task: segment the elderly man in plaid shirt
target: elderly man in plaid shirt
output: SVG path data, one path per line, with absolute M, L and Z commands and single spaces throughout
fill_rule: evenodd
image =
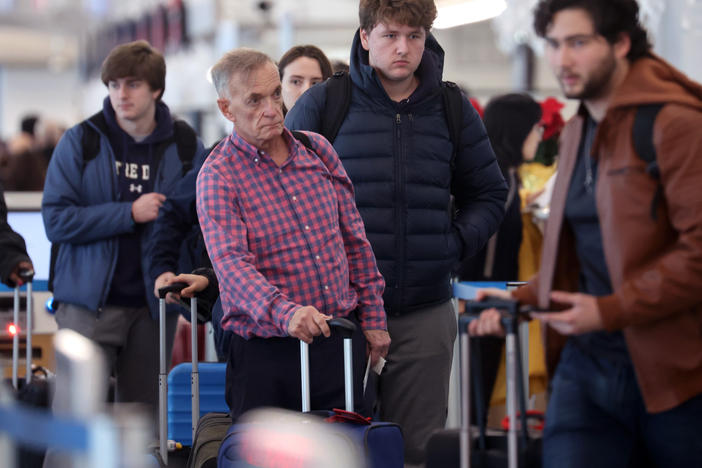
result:
M 367 351 L 373 363 L 386 354 L 390 343 L 382 299 L 384 281 L 379 272 L 359 214 L 355 206 L 353 187 L 332 146 L 318 134 L 306 133 L 314 150 L 308 149 L 283 126 L 281 84 L 277 67 L 269 57 L 257 51 L 242 48 L 226 53 L 212 69 L 212 76 L 219 98 L 217 102 L 221 113 L 234 124 L 234 131 L 215 148 L 201 169 L 197 183 L 197 210 L 208 251 L 218 278 L 224 311 L 223 327 L 234 331 L 227 367 L 227 401 L 234 419 L 249 409 L 266 405 L 299 410 L 300 399 L 298 339 L 310 343 L 310 373 L 313 409 L 343 407 L 343 359 L 340 338 L 331 335 L 326 320 L 335 317 L 347 317 L 361 326 L 353 339 L 356 402 L 362 402 L 361 380 Z

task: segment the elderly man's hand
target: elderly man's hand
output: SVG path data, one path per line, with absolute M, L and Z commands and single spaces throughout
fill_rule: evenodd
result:
M 380 357 L 386 358 L 391 341 L 389 334 L 386 330 L 364 330 L 364 334 L 367 342 L 367 353 L 371 358 L 371 367 L 375 366 Z
M 289 322 L 288 327 L 288 334 L 305 342 L 311 344 L 315 336 L 322 334 L 326 337 L 330 337 L 331 332 L 327 321 L 333 317 L 321 313 L 314 306 L 304 306 L 296 310 Z

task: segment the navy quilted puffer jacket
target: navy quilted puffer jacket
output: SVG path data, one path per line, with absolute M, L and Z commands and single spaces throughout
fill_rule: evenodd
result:
M 333 144 L 354 184 L 357 205 L 386 284 L 384 299 L 387 313 L 392 316 L 444 302 L 451 297 L 450 275 L 460 259 L 470 257 L 477 253 L 497 229 L 502 219 L 507 189 L 480 118 L 467 99 L 463 100 L 463 118 L 460 146 L 456 159 L 452 185 L 451 160 L 453 148 L 450 138 L 440 90 L 444 52 L 432 35 L 428 35 L 422 61 L 416 73 L 421 83 L 409 98 L 401 102 L 392 101 L 383 88 L 375 71 L 368 63 L 368 52 L 363 49 L 357 31 L 352 48 L 350 71 L 353 84 L 349 111 Z M 286 125 L 289 129 L 319 131 L 326 98 L 325 82 L 308 90 L 287 114 Z M 456 199 L 452 208 L 451 195 Z

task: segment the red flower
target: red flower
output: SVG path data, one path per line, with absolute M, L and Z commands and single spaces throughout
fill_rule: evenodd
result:
M 470 97 L 469 100 L 472 105 L 475 109 L 481 118 L 482 119 L 484 115 L 484 110 L 476 98 Z
M 542 102 L 541 101 L 542 115 L 541 123 L 544 128 L 543 140 L 547 140 L 554 136 L 558 136 L 565 124 L 562 116 L 560 112 L 564 105 L 555 98 L 553 97 L 549 97 Z

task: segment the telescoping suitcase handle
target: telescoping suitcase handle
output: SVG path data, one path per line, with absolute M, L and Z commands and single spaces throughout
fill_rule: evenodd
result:
M 168 388 L 166 362 L 166 297 L 168 293 L 179 293 L 190 285 L 184 282 L 175 282 L 158 289 L 159 305 L 159 343 L 160 351 L 159 380 L 159 447 L 161 458 L 164 464 L 168 465 L 167 414 L 167 396 Z M 191 379 L 191 418 L 192 440 L 195 441 L 195 433 L 200 414 L 199 403 L 199 385 L 197 329 L 197 298 L 193 297 L 190 304 L 191 318 L 191 342 L 192 356 Z
M 327 321 L 327 323 L 333 332 L 340 333 L 344 340 L 344 365 L 345 387 L 345 409 L 348 411 L 354 411 L 353 373 L 352 350 L 352 336 L 356 329 L 356 325 L 350 320 L 343 318 L 334 318 Z M 308 413 L 311 409 L 310 385 L 309 370 L 309 345 L 303 341 L 300 341 L 301 377 L 302 411 Z
M 32 374 L 32 329 L 33 325 L 32 320 L 32 282 L 35 273 L 33 269 L 26 268 L 18 271 L 18 276 L 26 286 L 26 320 L 25 325 L 26 347 L 26 362 L 25 385 L 30 382 Z M 20 332 L 19 327 L 20 299 L 20 286 L 16 286 L 14 290 L 14 306 L 13 323 L 15 326 L 15 332 L 13 336 L 12 383 L 14 390 L 18 389 L 19 346 L 19 336 Z
M 518 319 L 520 311 L 517 301 L 490 297 L 482 301 L 466 301 L 466 313 L 459 316 L 459 326 L 461 361 L 460 371 L 462 400 L 461 409 L 461 424 L 459 440 L 460 452 L 460 468 L 469 468 L 471 457 L 470 420 L 470 336 L 468 332 L 468 325 L 477 318 L 482 311 L 494 308 L 502 313 L 501 321 L 506 333 L 506 361 L 508 414 L 511 421 L 516 421 L 517 411 L 516 407 L 518 398 L 521 407 L 522 427 L 522 438 L 526 440 L 526 421 L 523 384 L 517 376 L 520 372 L 521 363 L 517 356 L 517 337 Z M 512 423 L 509 428 L 508 435 L 508 467 L 514 468 L 518 466 L 517 424 Z

